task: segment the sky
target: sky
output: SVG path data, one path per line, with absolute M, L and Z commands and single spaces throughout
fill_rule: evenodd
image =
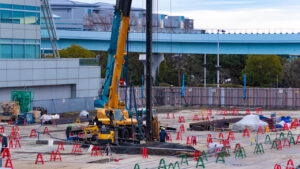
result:
M 258 32 L 296 32 L 300 31 L 300 0 L 153 0 L 153 13 L 160 13 L 170 15 L 176 15 L 183 16 L 194 19 L 195 28 L 200 29 L 206 29 L 210 30 L 223 29 L 240 32 L 249 32 L 253 31 Z M 145 8 L 146 0 L 133 0 L 133 7 L 141 8 Z M 82 2 L 105 2 L 114 4 L 116 0 L 76 0 Z

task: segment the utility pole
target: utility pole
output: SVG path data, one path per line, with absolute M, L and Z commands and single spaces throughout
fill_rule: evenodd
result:
M 217 71 L 217 88 L 219 88 L 220 76 L 220 63 L 219 59 L 220 51 L 220 44 L 219 40 L 220 42 L 219 35 L 220 31 L 223 33 L 225 33 L 225 30 L 219 30 L 218 28 L 217 33 L 217 39 L 218 37 L 217 42 L 217 67 L 216 65 Z
M 146 123 L 146 135 L 147 141 L 152 141 L 152 74 L 151 76 L 152 72 L 152 0 L 146 0 L 146 116 L 147 114 Z
M 207 67 L 206 62 L 206 54 L 204 54 L 204 65 L 203 63 L 204 71 L 204 88 L 206 88 L 206 65 Z
M 218 38 L 217 43 L 217 68 L 216 66 L 217 70 L 217 88 L 219 88 L 219 81 L 220 81 L 219 77 L 220 71 L 219 56 L 220 49 L 218 48 L 220 48 L 219 45 L 220 47 L 219 42 L 219 30 L 218 28 L 217 35 Z

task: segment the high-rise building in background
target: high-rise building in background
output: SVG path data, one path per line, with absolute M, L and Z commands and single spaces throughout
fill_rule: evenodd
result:
M 38 106 L 47 108 L 49 113 L 55 113 L 76 111 L 93 108 L 93 102 L 101 87 L 100 78 L 100 69 L 99 64 L 87 65 L 80 59 L 65 59 L 53 58 L 47 59 L 41 58 L 41 29 L 47 29 L 43 32 L 53 35 L 48 39 L 54 42 L 55 38 L 55 25 L 51 24 L 52 16 L 47 0 L 1 0 L 0 3 L 0 103 L 3 101 L 10 101 L 11 97 L 11 91 L 16 90 L 31 90 L 33 94 L 33 106 Z
M 33 59 L 40 58 L 40 45 L 41 41 L 40 34 L 40 0 L 21 1 L 1 0 L 0 3 L 0 59 L 23 59 L 27 58 Z
M 70 30 L 93 31 L 104 31 L 102 32 L 111 31 L 112 26 L 114 5 L 100 2 L 94 4 L 78 2 L 70 0 L 50 0 L 50 3 L 52 10 L 55 23 L 58 30 Z M 190 19 L 183 16 L 170 16 L 163 14 L 153 14 L 153 32 L 166 33 L 201 33 L 201 30 L 194 30 L 194 24 L 193 19 Z M 145 32 L 146 18 L 146 13 L 145 9 L 139 8 L 132 8 L 130 22 L 130 32 Z

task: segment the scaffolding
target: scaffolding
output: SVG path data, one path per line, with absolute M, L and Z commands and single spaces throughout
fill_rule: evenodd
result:
M 56 32 L 56 28 L 53 20 L 51 8 L 49 4 L 48 0 L 41 0 L 41 6 L 42 16 L 45 26 L 46 29 L 48 34 L 48 38 L 44 38 L 44 39 L 49 40 L 52 48 L 54 58 L 60 58 L 60 57 L 56 41 L 59 40 L 57 35 Z

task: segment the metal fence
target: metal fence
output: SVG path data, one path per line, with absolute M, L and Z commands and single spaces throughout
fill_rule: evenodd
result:
M 243 88 L 211 88 L 189 87 L 185 87 L 185 96 L 181 98 L 181 87 L 175 87 L 171 88 L 169 87 L 153 87 L 152 94 L 153 96 L 152 101 L 153 105 L 158 106 L 187 106 L 185 105 L 194 106 L 224 107 L 234 106 L 241 107 L 260 107 L 270 109 L 300 109 L 300 88 L 247 88 L 246 93 L 246 99 L 243 98 L 244 94 Z M 145 98 L 142 98 L 142 92 L 140 88 L 135 89 L 136 97 L 136 102 L 138 106 L 145 106 Z M 123 87 L 120 91 L 120 96 L 123 101 L 125 100 L 125 90 Z M 127 99 L 129 94 L 128 89 L 127 94 Z M 126 102 L 129 103 L 129 98 Z
M 177 107 L 184 106 L 196 106 L 219 107 L 228 107 L 232 106 L 252 108 L 260 107 L 268 109 L 300 109 L 300 88 L 247 88 L 246 95 L 246 99 L 243 98 L 244 93 L 242 88 L 211 88 L 189 87 L 185 87 L 185 96 L 181 97 L 181 87 L 153 87 L 152 94 L 152 102 L 154 106 L 173 106 Z M 33 107 L 43 107 L 47 109 L 49 113 L 56 113 L 73 112 L 85 110 L 94 110 L 94 97 L 89 97 L 87 98 L 75 98 L 63 99 L 41 100 L 34 100 L 32 104 Z M 135 88 L 136 101 L 137 107 L 144 107 L 146 103 L 145 98 L 142 98 L 142 92 L 141 88 Z M 119 93 L 121 101 L 125 101 L 125 88 L 121 88 Z M 127 93 L 127 104 L 129 104 L 130 93 L 128 88 Z M 133 96 L 131 102 L 134 103 Z

